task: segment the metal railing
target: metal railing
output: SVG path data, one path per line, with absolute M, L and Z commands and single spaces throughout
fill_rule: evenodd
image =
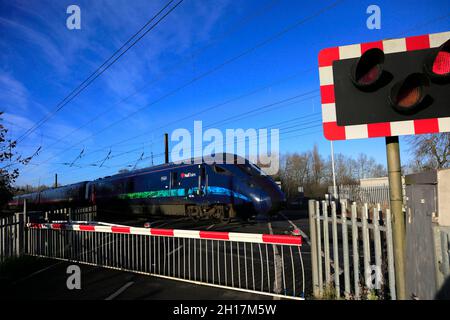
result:
M 162 229 L 80 224 L 32 224 L 28 224 L 25 248 L 27 255 L 47 257 L 117 269 L 212 286 L 296 299 L 302 299 L 304 295 L 304 272 L 301 248 L 302 238 L 297 236 L 273 235 L 185 230 Z
M 313 293 L 316 297 L 328 297 L 352 299 L 369 299 L 373 298 L 396 299 L 391 215 L 388 208 L 382 213 L 380 204 L 369 210 L 368 204 L 361 205 L 359 211 L 357 204 L 353 203 L 348 211 L 345 200 L 340 203 L 321 201 L 309 200 L 309 213 L 312 257 Z
M 351 202 L 365 203 L 372 204 L 381 204 L 385 206 L 389 204 L 389 186 L 385 185 L 377 186 L 372 186 L 362 187 L 358 185 L 341 185 L 337 186 L 338 199 L 345 199 Z M 328 193 L 332 195 L 333 193 L 333 187 L 329 185 L 328 189 Z
M 11 215 L 13 216 L 1 217 L 0 220 L 0 263 L 4 261 L 5 259 L 16 256 L 20 253 L 19 249 L 20 245 L 19 240 L 19 227 L 20 223 L 18 215 Z
M 71 208 L 62 208 L 50 210 L 44 212 L 44 217 L 45 221 L 49 222 L 56 221 L 95 221 L 97 216 L 97 211 L 96 206 L 87 206 L 89 207 Z

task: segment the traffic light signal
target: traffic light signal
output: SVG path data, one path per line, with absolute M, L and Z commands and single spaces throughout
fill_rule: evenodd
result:
M 450 32 L 433 34 L 329 48 L 322 50 L 319 54 L 319 72 L 321 89 L 324 136 L 330 140 L 339 140 L 442 132 L 450 132 Z

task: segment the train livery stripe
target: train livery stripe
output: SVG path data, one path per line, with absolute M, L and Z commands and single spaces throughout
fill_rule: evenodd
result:
M 197 195 L 199 188 L 197 187 L 187 188 L 167 189 L 146 191 L 122 194 L 118 195 L 118 199 L 147 199 L 156 198 L 179 197 L 183 197 Z M 225 196 L 243 199 L 243 200 L 247 201 L 251 201 L 248 197 L 242 194 L 227 188 L 216 186 L 209 186 L 205 188 L 208 195 Z
M 189 230 L 146 228 L 96 225 L 68 224 L 59 223 L 55 224 L 46 223 L 42 224 L 34 223 L 27 223 L 28 228 L 61 230 L 62 229 L 79 231 L 115 233 L 128 234 L 149 235 L 156 236 L 198 239 L 212 240 L 233 241 L 238 242 L 259 243 L 285 245 L 291 245 L 302 246 L 302 236 L 279 235 L 259 234 L 246 233 L 226 232 L 209 231 Z

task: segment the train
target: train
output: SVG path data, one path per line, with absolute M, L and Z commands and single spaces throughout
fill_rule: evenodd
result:
M 84 181 L 68 185 L 13 197 L 9 204 L 10 208 L 22 208 L 26 199 L 27 210 L 51 210 L 61 208 L 96 205 L 98 213 L 113 214 L 123 214 L 189 216 L 193 218 L 199 218 L 203 217 L 229 220 L 236 217 L 243 218 L 258 215 L 269 216 L 283 208 L 286 203 L 285 195 L 271 177 L 265 174 L 258 166 L 246 159 L 236 155 L 222 154 L 224 161 L 211 163 L 205 162 L 203 158 L 195 159 L 181 163 L 169 163 L 121 173 L 101 178 L 91 181 Z M 225 161 L 230 159 L 234 161 Z

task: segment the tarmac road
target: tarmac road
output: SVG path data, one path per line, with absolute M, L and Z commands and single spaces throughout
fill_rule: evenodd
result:
M 79 264 L 81 271 L 81 289 L 68 290 L 66 283 L 68 278 L 67 267 L 73 263 L 45 259 L 47 264 L 38 274 L 24 279 L 13 285 L 0 289 L 0 295 L 1 299 L 52 300 L 141 300 L 182 299 L 205 300 L 213 298 L 218 300 L 241 299 L 271 299 L 266 296 L 197 285 L 178 281 L 164 279 L 87 265 Z

